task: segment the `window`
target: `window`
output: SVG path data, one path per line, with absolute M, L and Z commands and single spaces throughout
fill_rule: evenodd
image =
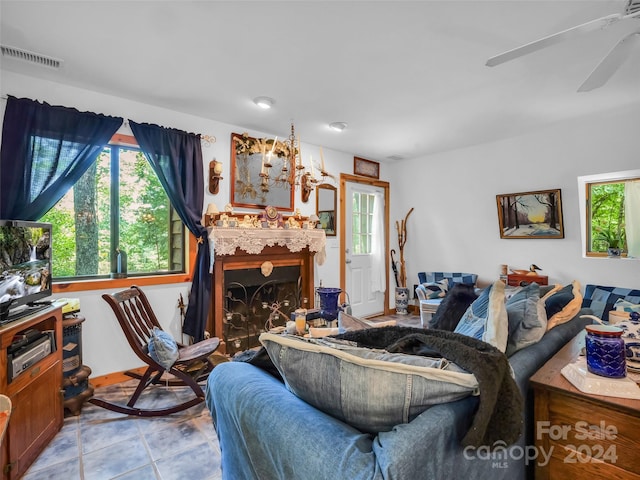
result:
M 83 176 L 67 193 L 41 220 L 53 224 L 53 281 L 60 281 L 117 278 L 125 272 L 127 277 L 186 273 L 185 228 L 169 201 L 167 196 L 156 175 L 141 150 L 134 146 L 113 143 L 107 146 Z
M 372 254 L 372 237 L 373 215 L 375 195 L 366 193 L 354 192 L 352 200 L 353 201 L 352 210 L 352 238 L 353 254 Z
M 581 207 L 583 246 L 583 253 L 587 256 L 595 257 L 620 255 L 625 256 L 635 254 L 639 239 L 640 207 L 638 193 L 640 189 L 640 171 L 629 171 L 606 174 L 579 177 L 579 185 L 581 197 Z

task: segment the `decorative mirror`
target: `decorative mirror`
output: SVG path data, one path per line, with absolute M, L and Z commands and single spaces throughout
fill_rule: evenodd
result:
M 336 236 L 337 224 L 336 208 L 337 198 L 337 188 L 328 184 L 321 184 L 316 187 L 316 210 L 319 221 L 327 236 Z
M 236 207 L 261 208 L 271 206 L 284 211 L 293 211 L 294 201 L 294 193 L 291 187 L 295 173 L 291 166 L 290 154 L 288 144 L 274 139 L 257 139 L 244 134 L 231 133 L 231 204 Z

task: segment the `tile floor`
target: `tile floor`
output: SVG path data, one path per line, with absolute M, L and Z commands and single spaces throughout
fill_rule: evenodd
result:
M 88 403 L 84 404 L 80 415 L 66 417 L 62 429 L 24 475 L 22 480 L 105 480 L 109 479 L 128 480 L 221 480 L 219 443 L 208 411 L 204 402 L 187 410 L 163 417 L 145 418 L 122 415 Z M 170 397 L 173 403 L 181 396 L 190 394 L 191 389 L 180 387 L 149 389 L 138 402 L 139 407 L 162 404 Z M 96 389 L 94 396 L 126 403 L 129 396 L 126 392 L 135 388 L 137 381 L 133 380 L 120 384 Z
M 143 418 L 119 414 L 88 403 L 84 404 L 80 415 L 65 417 L 63 428 L 27 471 L 21 480 L 184 480 L 221 480 L 219 443 L 208 411 L 204 402 L 187 410 L 163 417 Z M 150 388 L 143 395 L 136 405 L 140 407 L 162 404 L 166 402 L 173 403 L 181 396 L 190 395 L 191 390 L 185 387 L 167 388 Z M 94 396 L 125 404 L 138 381 L 132 380 L 124 383 L 95 389 Z M 375 320 L 396 319 L 400 325 L 420 327 L 420 315 L 411 314 L 376 317 Z

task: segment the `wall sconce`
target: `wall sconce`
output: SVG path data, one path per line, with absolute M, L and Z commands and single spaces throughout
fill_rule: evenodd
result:
M 307 203 L 309 199 L 311 191 L 313 190 L 314 185 L 314 181 L 317 182 L 310 173 L 306 173 L 301 176 L 300 180 L 301 190 L 301 200 L 303 203 Z
M 210 162 L 209 167 L 209 192 L 212 194 L 217 194 L 219 191 L 219 183 L 222 178 L 221 174 L 223 170 L 222 163 L 217 161 L 215 159 Z

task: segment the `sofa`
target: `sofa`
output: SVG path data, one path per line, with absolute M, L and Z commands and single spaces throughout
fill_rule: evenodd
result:
M 582 315 L 593 313 L 589 308 L 582 308 L 571 319 L 552 328 L 537 342 L 519 350 L 508 358 L 515 382 L 524 400 L 522 415 L 523 430 L 517 441 L 506 448 L 496 445 L 491 448 L 463 446 L 462 441 L 472 424 L 479 405 L 479 397 L 470 395 L 458 400 L 432 405 L 407 423 L 400 423 L 387 431 L 368 433 L 314 407 L 291 392 L 284 383 L 266 370 L 245 362 L 229 362 L 217 366 L 207 380 L 206 399 L 219 439 L 222 456 L 222 475 L 224 479 L 305 479 L 437 479 L 449 477 L 471 479 L 522 479 L 531 477 L 536 460 L 535 456 L 532 394 L 529 390 L 529 379 L 543 364 L 593 320 Z

